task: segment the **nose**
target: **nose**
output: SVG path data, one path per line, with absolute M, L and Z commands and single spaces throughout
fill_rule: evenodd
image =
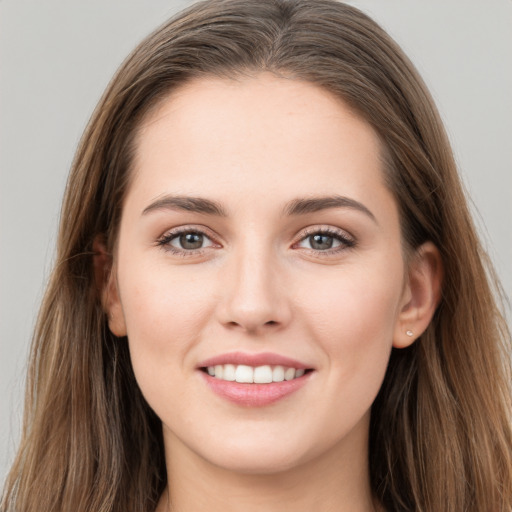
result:
M 217 309 L 219 321 L 227 328 L 238 330 L 251 334 L 262 334 L 269 331 L 281 329 L 289 323 L 291 316 L 291 310 L 283 277 L 283 273 L 280 269 L 275 257 L 262 251 L 245 251 L 232 256 L 230 264 L 226 266 L 222 286 L 220 302 Z

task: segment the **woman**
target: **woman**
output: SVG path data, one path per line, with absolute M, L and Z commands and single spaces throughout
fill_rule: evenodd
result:
M 486 272 L 486 261 L 472 225 L 441 120 L 423 83 L 400 49 L 377 25 L 354 8 L 328 0 L 304 1 L 217 0 L 196 4 L 148 37 L 123 64 L 98 106 L 77 152 L 64 201 L 56 264 L 41 311 L 33 347 L 23 440 L 4 492 L 2 510 L 124 510 L 286 510 L 507 511 L 512 507 L 512 442 L 510 415 L 509 333 L 497 309 Z

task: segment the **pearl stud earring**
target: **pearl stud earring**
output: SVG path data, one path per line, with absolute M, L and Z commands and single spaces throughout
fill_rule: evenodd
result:
M 413 335 L 413 331 L 409 330 L 407 330 L 406 333 L 407 336 L 412 337 Z

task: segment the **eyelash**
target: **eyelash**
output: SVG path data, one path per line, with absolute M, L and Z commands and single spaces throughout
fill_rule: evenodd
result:
M 292 247 L 296 247 L 300 243 L 306 240 L 313 235 L 321 235 L 331 237 L 340 243 L 340 246 L 323 250 L 317 250 L 310 248 L 303 248 L 307 251 L 321 257 L 328 257 L 339 253 L 345 250 L 350 249 L 356 246 L 356 240 L 349 234 L 341 230 L 330 227 L 323 227 L 315 226 L 306 228 L 300 235 L 296 242 L 293 243 Z
M 174 248 L 171 244 L 172 241 L 181 235 L 188 234 L 196 234 L 201 235 L 211 241 L 211 246 L 220 246 L 213 241 L 213 237 L 203 227 L 185 226 L 187 227 L 176 228 L 171 231 L 166 233 L 156 241 L 156 245 L 160 247 L 164 250 L 180 257 L 195 256 L 203 253 L 209 246 L 191 250 Z
M 175 255 L 183 257 L 200 255 L 210 247 L 220 246 L 213 241 L 213 237 L 202 227 L 195 228 L 192 226 L 185 227 L 177 228 L 165 234 L 156 241 L 156 245 L 169 252 Z M 340 246 L 323 250 L 317 250 L 310 248 L 302 248 L 307 251 L 321 257 L 327 257 L 356 246 L 356 240 L 345 232 L 329 227 L 315 227 L 306 228 L 291 246 L 295 248 L 302 242 L 314 235 L 321 235 L 331 237 L 340 243 Z M 185 234 L 195 234 L 203 236 L 212 242 L 210 246 L 197 249 L 179 249 L 172 246 L 171 242 L 178 237 Z

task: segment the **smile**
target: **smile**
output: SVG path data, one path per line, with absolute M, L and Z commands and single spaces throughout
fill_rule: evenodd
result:
M 209 389 L 222 399 L 242 407 L 262 407 L 270 405 L 294 394 L 309 382 L 315 372 L 315 368 L 302 362 L 279 354 L 269 353 L 250 354 L 239 352 L 234 352 L 216 356 L 201 362 L 197 367 Z
M 301 368 L 299 369 L 277 365 L 273 366 L 265 365 L 254 367 L 246 365 L 222 364 L 213 366 L 209 366 L 205 369 L 209 375 L 218 379 L 231 382 L 244 383 L 267 384 L 292 380 L 301 377 L 305 374 L 306 370 Z

